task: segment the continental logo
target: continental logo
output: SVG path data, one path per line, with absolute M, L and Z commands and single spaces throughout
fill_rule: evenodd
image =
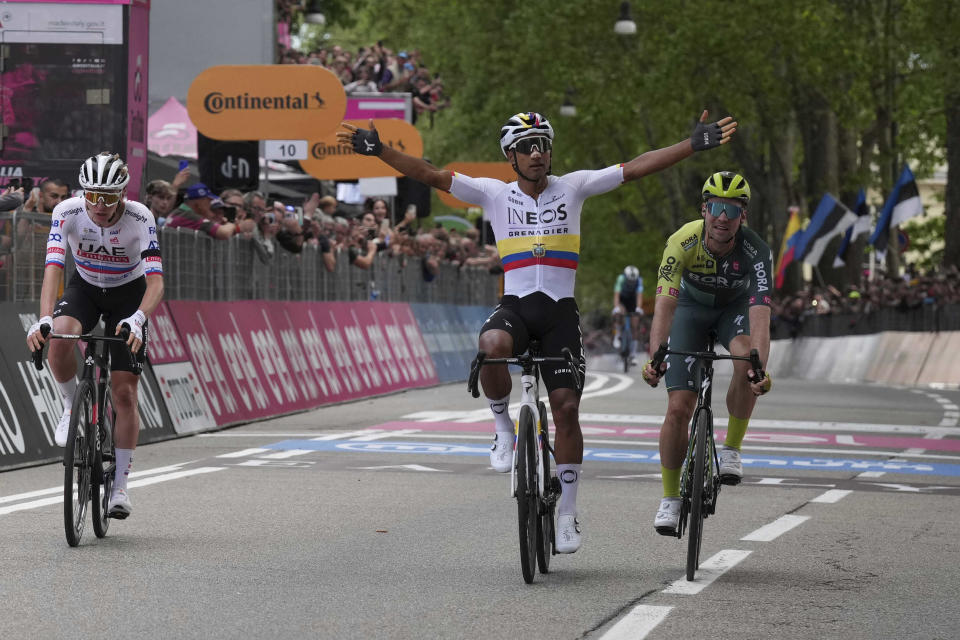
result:
M 320 160 L 333 156 L 345 156 L 356 155 L 352 146 L 344 144 L 331 144 L 325 141 L 318 141 L 311 146 L 311 154 L 313 158 Z M 394 140 L 388 140 L 383 143 L 392 148 L 396 148 L 406 153 L 407 149 L 402 140 L 398 140 L 395 145 Z
M 203 107 L 206 112 L 215 115 L 231 111 L 256 111 L 260 110 L 275 111 L 305 111 L 315 109 L 323 109 L 326 104 L 319 91 L 309 94 L 305 92 L 297 94 L 263 95 L 252 95 L 246 92 L 236 95 L 227 95 L 216 90 L 205 95 L 203 101 Z

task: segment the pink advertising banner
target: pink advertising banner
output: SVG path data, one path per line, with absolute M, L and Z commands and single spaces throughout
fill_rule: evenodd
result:
M 328 403 L 374 395 L 400 389 L 435 384 L 438 377 L 409 305 L 398 303 L 314 303 L 304 302 L 270 303 L 259 301 L 203 303 L 173 300 L 167 304 L 179 334 L 198 375 L 201 387 L 217 426 L 316 407 Z
M 131 177 L 128 190 L 132 194 L 139 194 L 147 160 L 147 139 L 149 44 L 149 4 L 135 3 L 129 9 L 127 44 L 128 51 L 127 88 L 128 92 L 127 105 L 127 148 L 125 158 L 129 168 Z

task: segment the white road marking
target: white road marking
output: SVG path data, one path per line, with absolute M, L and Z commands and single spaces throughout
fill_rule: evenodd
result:
M 701 562 L 694 581 L 688 581 L 684 579 L 677 580 L 662 592 L 684 595 L 696 595 L 727 571 L 747 557 L 752 552 L 748 550 L 722 550 L 705 561 Z
M 370 433 L 371 429 L 363 429 L 344 433 L 333 433 L 311 438 L 313 441 L 328 441 L 348 438 L 366 435 Z
M 827 491 L 811 500 L 810 502 L 819 503 L 835 503 L 853 492 L 850 490 L 845 490 L 833 489 Z
M 665 618 L 673 607 L 666 606 L 638 605 L 621 619 L 599 638 L 599 640 L 642 640 Z
M 370 433 L 362 436 L 351 438 L 351 441 L 371 441 L 385 438 L 400 437 L 419 433 L 423 430 L 417 429 L 401 429 L 396 431 L 386 430 L 370 430 Z
M 862 478 L 875 478 L 882 477 L 887 472 L 881 471 L 866 471 L 859 474 L 855 477 L 859 479 Z
M 225 469 L 225 467 L 202 467 L 194 469 L 182 470 L 150 476 L 161 469 L 167 469 L 178 468 L 173 466 L 144 471 L 139 475 L 148 475 L 141 479 L 129 481 L 128 486 L 133 488 L 181 478 Z M 60 492 L 57 496 L 20 503 L 0 508 L 0 516 L 19 511 L 27 510 L 60 503 L 63 501 L 63 488 L 59 487 L 48 491 Z M 138 474 L 130 474 L 132 478 Z
M 57 494 L 63 492 L 63 485 L 55 487 L 0 497 L 0 504 L 11 502 L 47 495 Z M 180 463 L 171 465 L 138 471 L 130 474 L 130 479 L 156 474 L 179 470 L 185 463 Z
M 266 455 L 257 456 L 263 459 L 273 460 L 282 459 L 313 453 L 314 449 L 289 449 Z
M 265 453 L 270 451 L 269 449 L 259 448 L 252 448 L 218 455 L 217 458 L 236 458 L 260 454 L 261 453 Z
M 773 540 L 788 531 L 808 520 L 811 516 L 802 516 L 787 514 L 741 538 L 742 541 L 747 541 L 768 542 Z

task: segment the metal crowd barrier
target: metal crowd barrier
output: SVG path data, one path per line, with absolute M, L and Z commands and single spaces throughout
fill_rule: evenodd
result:
M 327 272 L 320 252 L 316 247 L 305 245 L 302 253 L 294 254 L 280 247 L 275 241 L 272 258 L 265 262 L 260 258 L 253 239 L 235 237 L 228 240 L 217 240 L 193 230 L 162 228 L 160 232 L 160 244 L 163 257 L 165 298 L 210 301 L 257 299 L 293 301 L 297 300 L 421 302 L 490 306 L 496 304 L 499 288 L 499 278 L 490 274 L 487 269 L 441 264 L 439 272 L 431 282 L 424 280 L 421 259 L 416 257 L 391 257 L 380 253 L 369 270 L 350 265 L 346 251 L 337 252 L 335 271 Z M 0 234 L 4 239 L 0 252 L 0 299 L 7 301 L 39 301 L 42 283 L 49 218 L 48 214 L 0 212 Z M 67 277 L 74 271 L 72 258 L 68 256 Z
M 877 333 L 884 331 L 923 332 L 960 331 L 960 304 L 925 304 L 911 309 L 902 309 L 887 307 L 864 313 L 852 314 L 837 314 L 807 315 L 795 320 L 780 318 L 774 318 L 771 334 L 771 338 L 814 337 L 826 337 L 846 335 L 861 335 Z

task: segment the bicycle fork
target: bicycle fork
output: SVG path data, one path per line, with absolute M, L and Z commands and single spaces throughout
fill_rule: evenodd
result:
M 540 462 L 543 455 L 543 438 L 542 434 L 547 425 L 540 425 L 540 415 L 536 400 L 538 396 L 538 382 L 536 376 L 523 374 L 521 378 L 521 387 L 522 391 L 518 419 L 515 424 L 514 437 L 513 462 L 510 473 L 511 481 L 510 497 L 517 497 L 517 481 L 516 477 L 517 459 L 517 440 L 519 436 L 519 419 L 524 406 L 528 407 L 534 417 L 536 433 L 535 460 L 537 472 L 537 495 L 543 495 L 543 489 L 545 485 L 545 478 L 543 478 L 543 468 Z

